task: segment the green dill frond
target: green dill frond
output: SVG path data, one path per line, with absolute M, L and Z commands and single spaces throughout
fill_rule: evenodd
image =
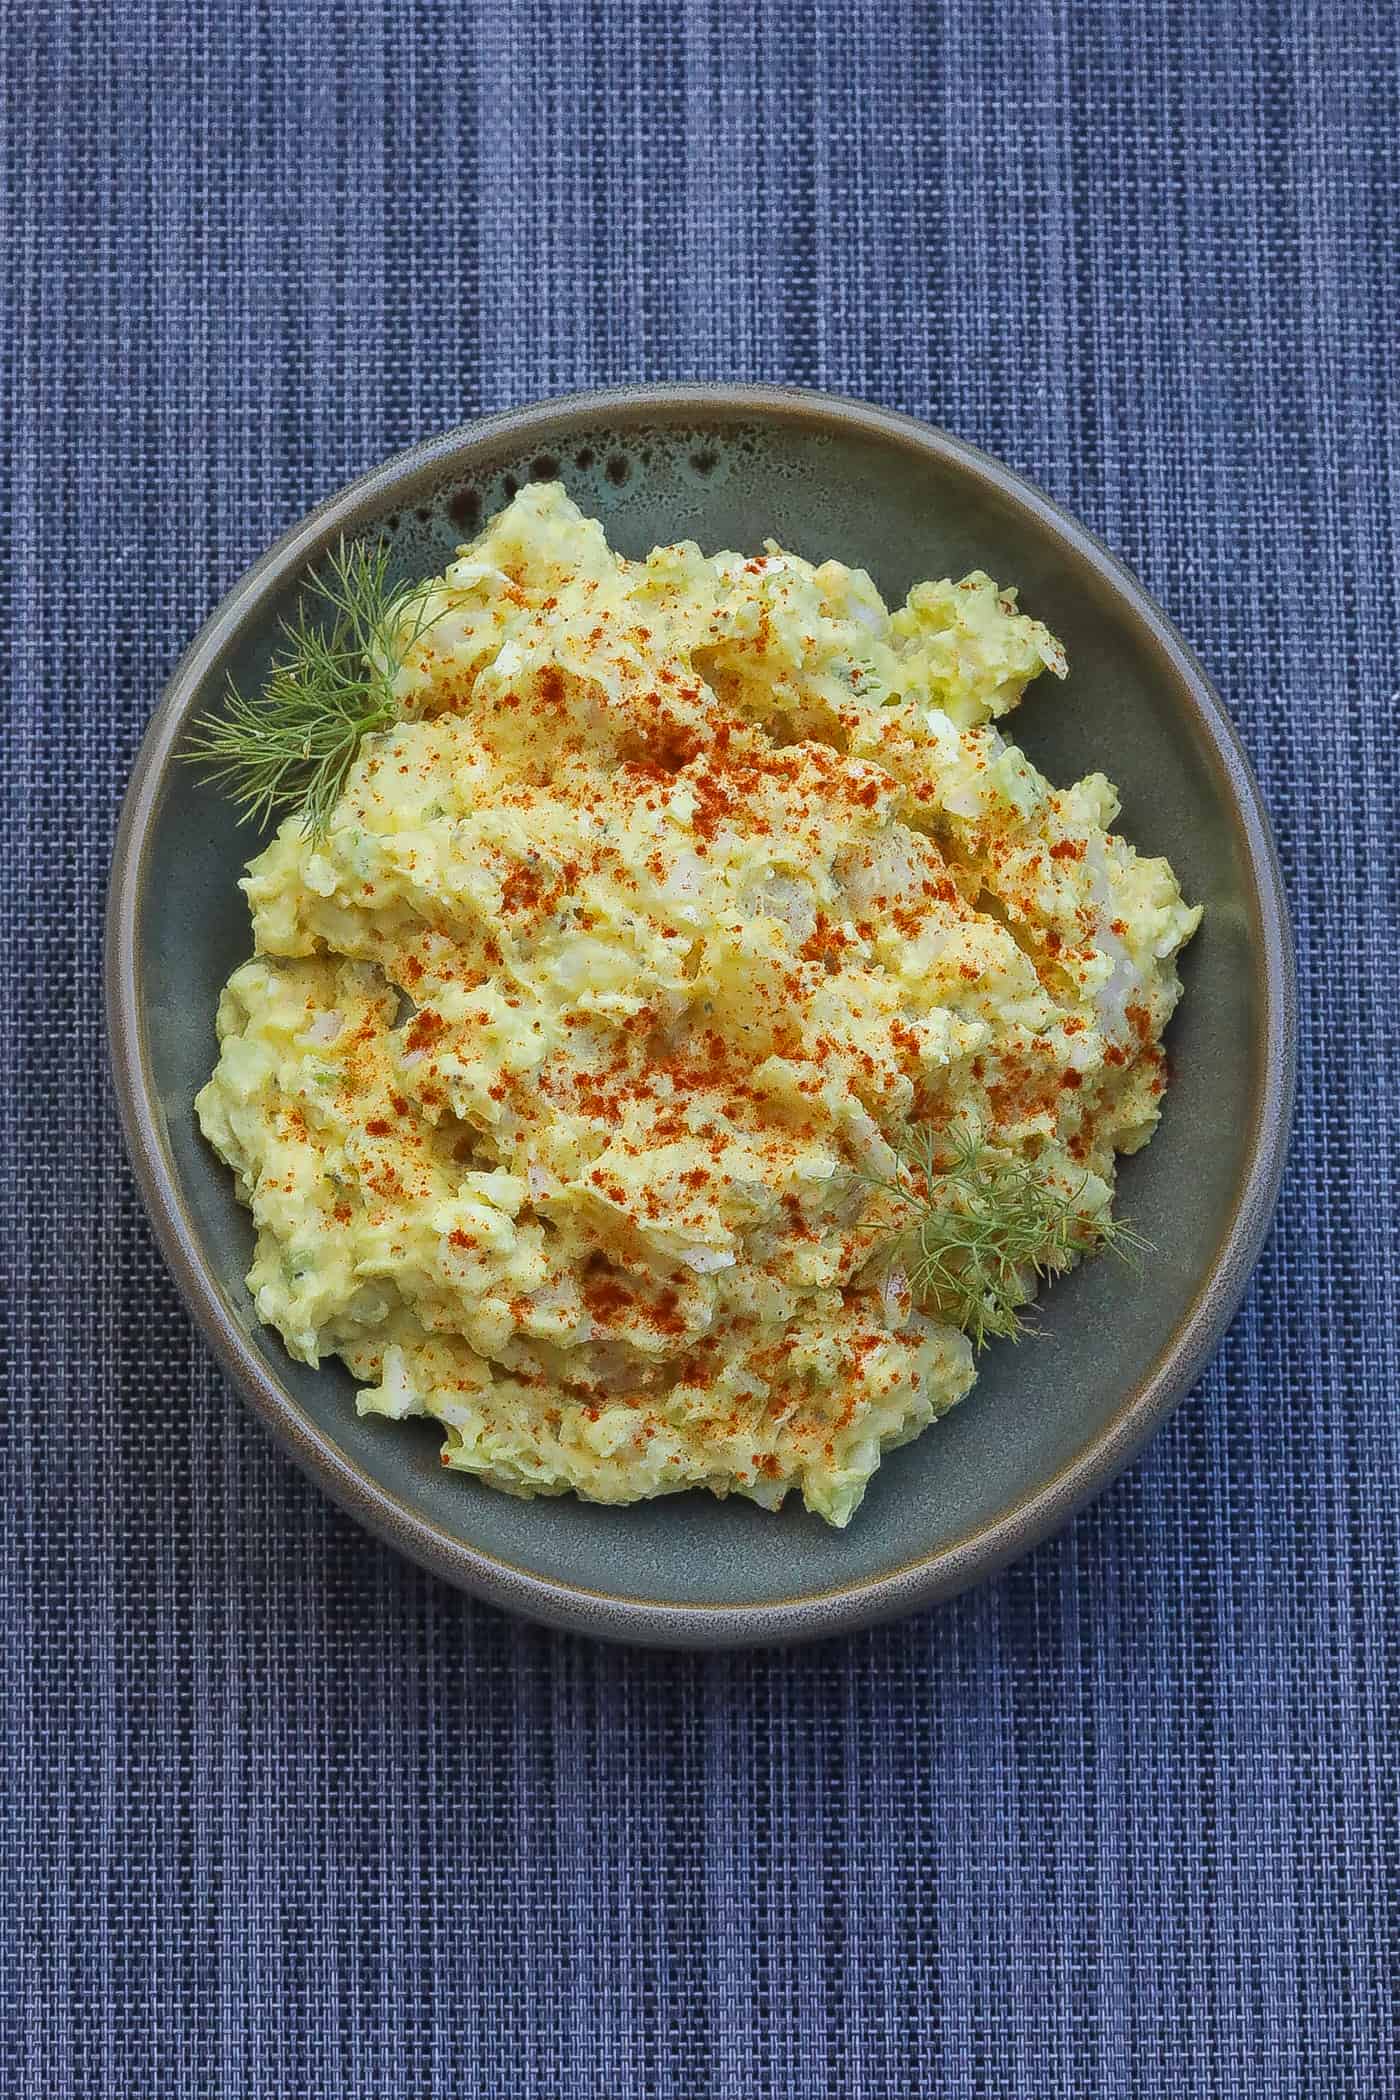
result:
M 188 755 L 213 783 L 227 791 L 246 822 L 263 823 L 280 811 L 301 809 L 303 829 L 310 837 L 323 838 L 362 738 L 400 717 L 392 685 L 405 658 L 432 622 L 424 589 L 391 591 L 388 584 L 389 550 L 349 546 L 343 540 L 329 559 L 328 573 L 311 581 L 315 612 L 303 607 L 283 628 L 285 640 L 258 695 L 246 696 L 231 684 L 223 712 L 202 717 Z
M 1151 1244 L 1129 1224 L 1104 1211 L 1088 1213 L 1081 1206 L 1087 1175 L 1075 1191 L 1056 1190 L 1038 1175 L 1034 1163 L 990 1148 L 980 1131 L 964 1127 L 942 1134 L 923 1124 L 910 1127 L 899 1147 L 896 1174 L 870 1184 L 895 1203 L 888 1236 L 876 1253 L 879 1260 L 904 1267 L 915 1302 L 964 1331 L 979 1351 L 993 1338 L 1019 1339 L 1033 1330 L 1019 1310 L 1034 1293 L 1035 1282 L 1069 1268 L 1076 1258 L 1107 1248 L 1132 1266 Z

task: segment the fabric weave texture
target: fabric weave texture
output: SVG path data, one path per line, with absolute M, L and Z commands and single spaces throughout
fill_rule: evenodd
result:
M 0 2091 L 17 2099 L 758 2100 L 1396 2094 L 1400 1953 L 1400 1455 L 1397 1451 L 1400 516 L 1400 70 L 1395 36 L 1354 0 L 1128 0 L 613 3 L 11 0 L 0 45 L 4 134 L 2 624 L 8 654 L 3 885 L 3 1737 Z M 103 1062 L 99 919 L 119 793 L 164 675 L 223 590 L 310 503 L 397 448 L 482 411 L 592 383 L 705 376 L 805 382 L 928 416 L 1025 470 L 1101 534 L 1171 611 L 1218 680 L 1255 763 L 1277 830 L 1300 946 L 1303 1040 L 1296 1141 L 1276 1227 L 1243 1309 L 1207 1376 L 1136 1467 L 1067 1532 L 973 1595 L 882 1631 L 793 1653 L 647 1658 L 519 1626 L 446 1590 L 366 1539 L 280 1457 L 213 1370 L 153 1247 L 122 1152 Z

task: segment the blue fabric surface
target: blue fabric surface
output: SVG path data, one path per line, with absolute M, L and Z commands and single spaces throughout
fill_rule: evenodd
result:
M 1394 34 L 1359 4 L 904 4 L 450 4 L 19 3 L 4 32 L 3 624 L 10 651 L 3 879 L 4 1619 L 3 2094 L 420 2100 L 427 2096 L 758 2096 L 1385 2095 L 1400 2091 L 1395 1988 L 1400 1961 L 1397 1355 L 1397 591 L 1400 74 Z M 1226 692 L 1273 809 L 1301 950 L 1304 1038 L 1296 1148 L 1276 1230 L 1242 1312 L 1209 1374 L 1139 1465 L 1068 1532 L 977 1594 L 893 1629 L 788 1655 L 646 1659 L 519 1627 L 446 1591 L 366 1540 L 277 1455 L 214 1373 L 158 1260 L 123 1159 L 103 1072 L 98 922 L 118 793 L 164 673 L 227 584 L 308 503 L 402 444 L 479 411 L 592 382 L 700 375 L 805 381 L 924 414 L 1009 459 L 1096 527 L 1174 613 Z

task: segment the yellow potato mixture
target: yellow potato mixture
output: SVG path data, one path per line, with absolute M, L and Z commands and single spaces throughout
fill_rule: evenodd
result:
M 290 818 L 248 869 L 254 952 L 222 993 L 218 1068 L 197 1099 L 203 1131 L 235 1172 L 258 1233 L 249 1285 L 259 1313 L 301 1362 L 339 1354 L 360 1384 L 361 1411 L 434 1419 L 446 1464 L 518 1495 L 567 1491 L 614 1504 L 697 1486 L 776 1507 L 791 1488 L 832 1524 L 846 1524 L 885 1450 L 912 1437 L 969 1391 L 974 1350 L 942 1299 L 910 1288 L 888 1201 L 910 1131 L 968 1133 L 1093 1218 L 1110 1206 L 1116 1158 L 1151 1136 L 1165 1080 L 1160 1035 L 1180 993 L 1174 958 L 1197 924 L 1165 860 L 1140 857 L 1113 831 L 1115 791 L 1101 774 L 1056 790 L 995 727 L 1040 670 L 1065 670 L 1056 641 L 984 575 L 920 585 L 890 614 L 865 573 L 784 553 L 706 555 L 687 542 L 626 562 L 556 484 L 527 487 L 382 636 L 400 720 L 364 739 L 324 832 Z

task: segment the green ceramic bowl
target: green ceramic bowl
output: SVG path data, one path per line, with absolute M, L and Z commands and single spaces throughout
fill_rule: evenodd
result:
M 142 746 L 123 810 L 109 898 L 107 975 L 113 1070 L 133 1161 L 163 1250 L 196 1317 L 231 1378 L 302 1466 L 369 1528 L 450 1581 L 534 1618 L 603 1636 L 668 1645 L 774 1642 L 848 1629 L 947 1597 L 1031 1547 L 1118 1473 L 1200 1373 L 1236 1307 L 1276 1199 L 1293 1084 L 1295 1000 L 1285 902 L 1258 790 L 1222 706 L 1179 636 L 1116 559 L 1040 493 L 986 456 L 914 421 L 851 402 L 768 388 L 660 387 L 579 396 L 488 419 L 418 447 L 364 477 L 298 525 L 235 585 L 177 668 Z M 528 478 L 557 476 L 629 556 L 685 536 L 710 549 L 757 546 L 769 534 L 809 556 L 865 565 L 890 599 L 918 578 L 986 567 L 1064 639 L 1072 668 L 1067 686 L 1035 688 L 1015 721 L 1016 738 L 1058 780 L 1101 767 L 1122 787 L 1125 831 L 1144 850 L 1167 854 L 1206 919 L 1185 960 L 1186 995 L 1168 1039 L 1176 1078 L 1158 1137 L 1123 1169 L 1123 1205 L 1160 1251 L 1137 1281 L 1107 1261 L 1086 1267 L 1044 1297 L 1041 1339 L 988 1352 L 974 1394 L 949 1417 L 886 1460 L 844 1534 L 791 1506 L 776 1515 L 694 1494 L 616 1511 L 566 1499 L 520 1502 L 441 1468 L 432 1427 L 358 1420 L 347 1373 L 296 1365 L 255 1318 L 243 1284 L 252 1234 L 227 1172 L 200 1141 L 191 1100 L 214 1064 L 218 989 L 250 943 L 237 877 L 257 842 L 180 761 L 192 718 L 222 696 L 228 676 L 256 685 L 308 569 L 340 535 L 389 531 L 404 575 L 429 574 Z

